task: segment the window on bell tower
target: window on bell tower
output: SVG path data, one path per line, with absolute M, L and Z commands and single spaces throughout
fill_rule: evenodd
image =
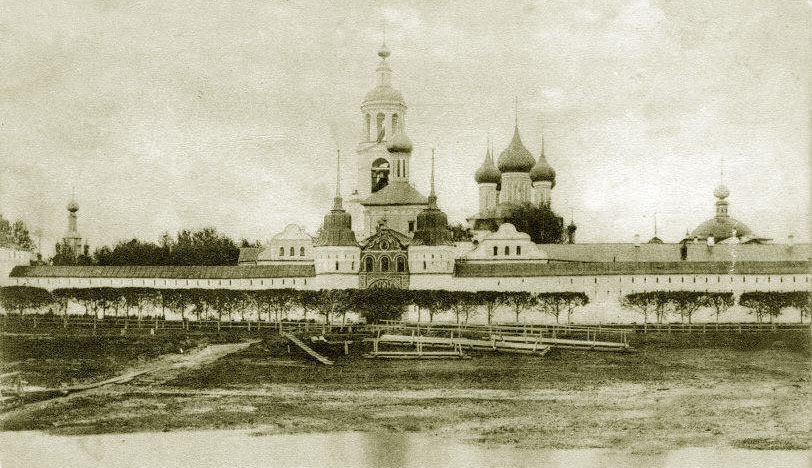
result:
M 376 141 L 381 142 L 384 137 L 384 125 L 385 115 L 382 113 L 378 113 L 376 117 L 376 124 L 377 122 L 376 131 Z
M 393 135 L 397 130 L 398 128 L 398 121 L 399 119 L 398 114 L 393 114 L 391 118 L 391 126 Z

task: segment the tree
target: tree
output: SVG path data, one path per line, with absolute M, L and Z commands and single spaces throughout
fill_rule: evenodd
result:
M 661 323 L 666 314 L 668 302 L 665 292 L 661 291 L 651 291 L 649 292 L 632 293 L 623 297 L 621 301 L 622 306 L 629 309 L 636 310 L 644 316 L 644 325 L 648 323 L 648 316 L 653 315 L 656 317 L 657 323 Z
M 19 249 L 31 251 L 35 250 L 35 245 L 30 236 L 28 229 L 23 221 L 19 219 L 12 223 L 0 214 L 0 247 L 13 247 Z
M 169 309 L 175 313 L 181 316 L 181 320 L 186 320 L 185 315 L 185 311 L 190 302 L 190 296 L 188 292 L 190 290 L 178 289 L 161 289 L 160 292 L 162 300 L 162 306 Z
M 448 291 L 442 290 L 416 290 L 411 292 L 411 303 L 420 309 L 426 309 L 429 313 L 430 322 L 432 322 L 435 315 L 450 308 L 450 295 Z
M 292 289 L 287 288 L 283 289 L 268 289 L 253 292 L 255 298 L 260 307 L 264 306 L 268 315 L 268 321 L 271 321 L 271 313 L 274 313 L 277 321 L 281 321 L 281 316 L 282 312 L 287 311 L 292 305 L 295 299 L 296 291 Z
M 21 316 L 27 309 L 43 307 L 50 304 L 54 301 L 52 294 L 45 289 L 36 287 L 19 285 L 0 287 L 0 303 L 5 310 L 17 310 Z
M 686 316 L 690 325 L 692 322 L 692 317 L 695 312 L 702 307 L 708 307 L 712 306 L 712 302 L 708 293 L 700 291 L 670 291 L 665 293 L 666 299 L 680 314 L 681 324 Z
M 536 304 L 536 298 L 531 293 L 523 291 L 517 292 L 509 292 L 505 293 L 505 304 L 509 306 L 513 309 L 517 324 L 520 320 L 520 313 L 526 309 Z
M 456 323 L 460 323 L 460 316 L 464 315 L 464 323 L 467 323 L 471 312 L 475 310 L 478 303 L 476 300 L 476 294 L 471 292 L 461 291 L 453 291 L 449 293 L 449 308 L 455 313 Z
M 566 237 L 563 222 L 563 218 L 554 213 L 549 206 L 545 205 L 537 206 L 530 203 L 524 203 L 526 204 L 516 205 L 511 208 L 509 216 L 504 219 L 503 222 L 513 224 L 517 230 L 529 234 L 533 243 L 563 243 Z
M 345 290 L 337 289 L 319 290 L 316 296 L 315 307 L 319 314 L 323 316 L 326 324 L 329 325 L 331 316 L 342 316 L 342 327 L 345 321 L 346 314 L 349 309 L 350 303 L 350 294 Z
M 93 265 L 93 259 L 84 255 L 84 253 L 81 253 L 77 256 L 67 240 L 63 240 L 58 242 L 55 246 L 55 252 L 54 256 L 50 258 L 49 262 L 53 265 Z
M 31 251 L 35 250 L 35 246 L 30 236 L 28 229 L 23 221 L 18 219 L 12 224 L 12 240 L 20 249 Z
M 301 308 L 303 313 L 303 318 L 306 322 L 308 312 L 318 310 L 320 300 L 318 291 L 304 290 L 296 290 L 295 300 L 295 304 Z
M 95 249 L 93 256 L 93 262 L 98 265 L 159 265 L 166 264 L 163 257 L 164 250 L 156 244 L 151 242 L 145 242 L 134 238 L 127 241 L 119 241 L 112 249 L 106 246 Z
M 790 301 L 791 307 L 796 308 L 799 312 L 799 319 L 800 323 L 803 323 L 803 316 L 809 316 L 812 308 L 812 293 L 808 292 L 799 292 L 801 291 L 791 293 Z
M 551 292 L 549 293 L 541 293 L 536 296 L 536 300 L 543 312 L 554 317 L 557 323 L 560 323 L 560 315 L 566 314 L 568 324 L 571 323 L 571 316 L 576 307 L 582 306 L 588 304 L 588 297 L 585 293 L 579 292 Z
M 213 295 L 209 289 L 191 288 L 192 289 L 183 290 L 185 300 L 187 304 L 192 306 L 191 312 L 195 314 L 197 321 L 208 319 L 209 311 L 213 302 L 214 302 Z
M 762 322 L 765 316 L 769 317 L 771 324 L 776 317 L 779 317 L 784 308 L 797 307 L 802 304 L 804 300 L 802 292 L 781 292 L 754 291 L 743 293 L 740 298 L 739 303 L 756 315 L 758 322 Z
M 378 289 L 359 289 L 347 290 L 349 294 L 349 310 L 353 310 L 363 319 L 368 323 L 375 323 L 382 320 L 396 320 L 402 317 L 407 305 L 412 302 L 412 293 L 417 291 L 412 291 L 390 288 L 382 288 Z
M 485 307 L 487 323 L 491 325 L 493 317 L 498 306 L 502 305 L 506 302 L 504 300 L 505 296 L 504 293 L 495 291 L 478 291 L 476 294 L 476 301 Z
M 707 293 L 708 299 L 708 307 L 713 308 L 717 326 L 718 329 L 719 316 L 727 311 L 731 307 L 734 305 L 734 298 L 732 292 L 715 292 L 711 293 Z
M 210 227 L 194 232 L 184 230 L 178 233 L 175 242 L 170 244 L 169 261 L 165 264 L 174 265 L 236 265 L 239 254 L 239 249 L 233 240 L 217 232 L 215 228 Z
M 469 242 L 473 240 L 473 233 L 469 227 L 461 223 L 459 223 L 449 226 L 452 234 L 452 240 L 455 242 Z
M 121 288 L 120 292 L 124 300 L 125 305 L 127 308 L 128 316 L 130 308 L 135 308 L 138 312 L 137 317 L 140 322 L 145 308 L 152 308 L 156 307 L 162 303 L 162 296 L 159 290 L 143 287 L 128 287 L 126 288 Z

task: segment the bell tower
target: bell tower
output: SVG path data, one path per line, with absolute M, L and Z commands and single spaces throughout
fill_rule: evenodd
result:
M 363 211 L 360 202 L 389 184 L 400 172 L 387 148 L 387 143 L 398 133 L 404 129 L 407 107 L 401 93 L 392 86 L 392 72 L 389 62 L 390 50 L 384 42 L 378 51 L 380 61 L 376 70 L 377 78 L 376 86 L 365 95 L 360 108 L 361 128 L 359 142 L 356 149 L 356 177 L 355 186 L 348 201 L 348 211 L 352 212 L 353 230 L 359 233 L 363 231 Z

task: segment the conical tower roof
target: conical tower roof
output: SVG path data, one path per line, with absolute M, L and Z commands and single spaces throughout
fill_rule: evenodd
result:
M 324 218 L 322 226 L 314 242 L 314 246 L 320 247 L 327 246 L 356 246 L 358 245 L 352 225 L 351 215 L 344 210 L 342 204 L 342 198 L 340 194 L 340 151 L 337 151 L 336 195 L 333 201 L 333 205 L 331 210 Z
M 437 207 L 437 198 L 434 187 L 434 149 L 432 150 L 431 187 L 430 194 L 428 198 L 428 206 L 417 215 L 415 233 L 412 240 L 412 245 L 424 245 L 429 246 L 450 245 L 454 245 L 452 238 L 451 232 L 448 227 L 447 215 Z

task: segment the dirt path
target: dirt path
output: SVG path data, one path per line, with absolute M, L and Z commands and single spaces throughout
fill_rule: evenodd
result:
M 164 355 L 159 358 L 133 367 L 123 373 L 111 378 L 91 383 L 62 388 L 42 389 L 26 394 L 26 399 L 33 402 L 24 404 L 0 416 L 0 420 L 8 416 L 15 415 L 31 407 L 42 408 L 51 401 L 63 397 L 68 398 L 110 385 L 127 383 L 141 376 L 141 381 L 153 385 L 158 385 L 174 378 L 184 371 L 204 366 L 232 353 L 238 352 L 262 340 L 258 339 L 236 343 L 209 345 L 192 349 L 185 353 Z

